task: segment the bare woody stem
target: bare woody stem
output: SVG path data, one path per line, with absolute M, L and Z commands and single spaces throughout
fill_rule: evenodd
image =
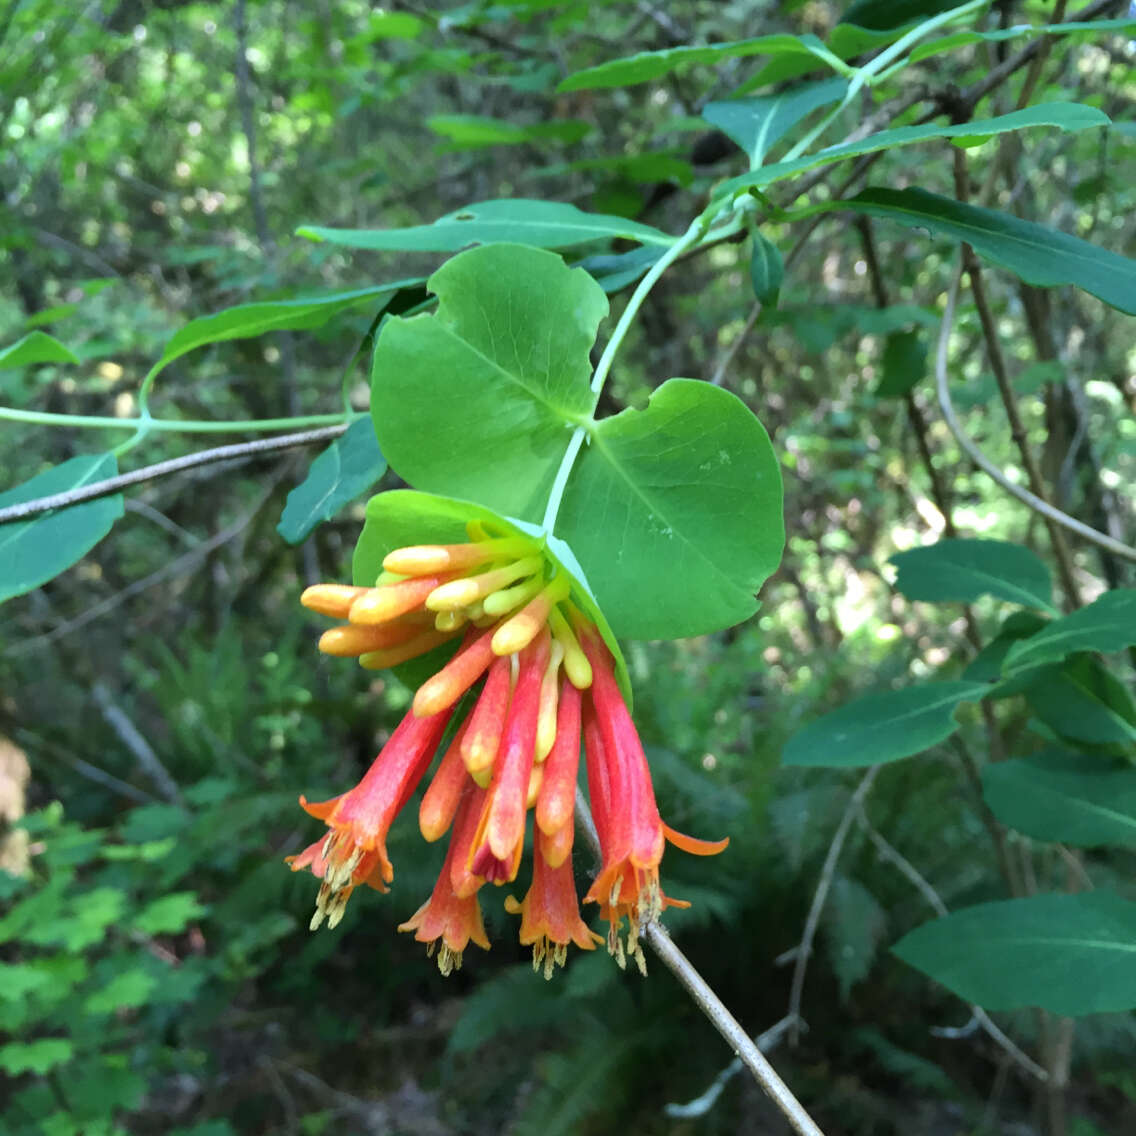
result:
M 775 1105 L 798 1136 L 825 1136 L 780 1077 L 756 1044 L 661 925 L 653 922 L 642 928 L 641 935 L 684 988 Z M 598 834 L 586 799 L 578 787 L 576 795 L 576 820 L 595 856 L 601 858 Z
M 119 492 L 128 487 L 200 466 L 230 460 L 279 452 L 337 438 L 347 430 L 347 424 L 342 424 L 268 439 L 259 439 L 215 448 L 153 464 L 134 471 L 71 490 L 0 508 L 0 523 L 22 520 L 55 509 L 63 508 Z

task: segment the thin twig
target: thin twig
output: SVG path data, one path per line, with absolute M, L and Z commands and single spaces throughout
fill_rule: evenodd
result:
M 710 381 L 711 385 L 722 386 L 725 378 L 725 374 L 741 346 L 755 326 L 763 307 L 761 301 L 755 301 L 745 323 L 723 355 Z
M 698 971 L 675 944 L 660 923 L 653 922 L 641 929 L 641 935 L 683 986 L 699 1008 L 727 1042 L 761 1088 L 778 1108 L 798 1136 L 825 1136 L 761 1052 L 760 1048 L 733 1016 Z M 576 820 L 597 859 L 602 857 L 598 834 L 587 801 L 578 787 L 576 797 Z
M 932 886 L 910 862 L 873 827 L 861 806 L 856 819 L 877 850 L 881 858 L 895 866 L 916 888 L 940 918 L 947 916 L 949 912 L 944 902 Z M 997 1026 L 983 1009 L 973 1004 L 969 1006 L 975 1023 L 1020 1066 L 1039 1080 L 1045 1081 L 1049 1078 L 1046 1070 L 1027 1055 Z
M 109 690 L 103 682 L 96 682 L 92 690 L 92 696 L 107 722 L 120 740 L 135 757 L 139 765 L 166 800 L 178 804 L 182 803 L 182 795 L 176 782 L 162 763 L 153 748 L 124 711 L 115 703 Z
M 266 439 L 260 439 L 218 447 L 154 464 L 86 486 L 9 506 L 0 509 L 0 523 L 19 520 L 58 508 L 62 508 L 115 493 L 125 488 L 203 465 L 244 457 L 275 453 L 338 437 L 346 431 L 348 425 L 342 424 Z
M 821 916 L 849 830 L 881 767 L 873 764 L 864 774 L 852 795 L 830 844 L 807 917 L 801 940 L 797 949 L 790 991 L 788 1014 L 797 1023 L 800 1019 L 800 1010 L 808 962 Z M 799 1038 L 799 1026 L 795 1023 L 791 1030 L 791 1044 L 796 1044 Z
M 950 397 L 947 370 L 950 334 L 953 327 L 961 269 L 961 264 L 949 291 L 936 353 L 936 385 L 938 400 L 945 422 L 958 443 L 975 464 L 1008 493 L 1030 508 L 1091 542 L 1096 544 L 1125 559 L 1136 562 L 1136 549 L 1086 525 L 1009 480 L 997 465 L 988 459 L 962 428 Z

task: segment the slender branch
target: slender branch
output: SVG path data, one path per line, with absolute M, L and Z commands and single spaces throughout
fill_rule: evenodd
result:
M 758 1044 L 750 1037 L 659 923 L 653 922 L 642 928 L 640 934 L 688 992 L 692 999 L 734 1051 L 737 1057 L 751 1073 L 758 1084 L 778 1108 L 797 1136 L 825 1136 L 764 1056 Z M 598 834 L 590 809 L 581 789 L 576 790 L 576 820 L 596 858 L 602 858 Z
M 240 458 L 280 452 L 335 438 L 343 434 L 348 427 L 344 424 L 268 439 L 261 439 L 219 447 L 161 462 L 75 489 L 0 508 L 0 524 L 23 519 L 55 509 L 63 508 L 118 492 L 125 488 L 203 465 Z
M 865 772 L 850 799 L 828 849 L 797 951 L 791 985 L 788 1014 L 796 1023 L 800 1021 L 800 1009 L 807 967 L 822 911 L 835 874 L 836 867 L 850 828 L 880 769 L 880 765 L 873 765 Z M 791 1031 L 791 1044 L 796 1044 L 799 1037 L 799 1027 L 795 1024 Z
M 1002 350 L 997 327 L 986 295 L 981 268 L 971 246 L 963 243 L 962 254 L 987 346 L 987 352 L 1009 423 L 1012 437 L 1019 451 L 1031 491 L 1038 499 L 1047 501 L 1046 489 L 1040 468 L 1029 444 L 1027 433 L 1019 412 Z M 1075 608 L 1081 606 L 1080 590 L 1075 577 L 1071 553 L 1062 528 L 1053 518 L 1046 515 L 1045 520 L 1064 589 L 1070 603 Z
M 950 334 L 953 327 L 961 269 L 960 265 L 949 291 L 936 353 L 936 387 L 939 404 L 945 421 L 953 436 L 972 461 L 1003 489 L 1029 508 L 1086 539 L 1128 560 L 1136 562 L 1136 549 L 1095 530 L 1051 505 L 1046 501 L 1009 480 L 969 437 L 962 428 L 950 397 L 947 370 Z
M 872 842 L 881 858 L 895 866 L 921 894 L 940 918 L 948 915 L 948 908 L 933 887 L 909 861 L 874 828 L 861 807 L 856 820 Z M 1045 1069 L 1030 1058 L 998 1027 L 984 1010 L 976 1005 L 970 1005 L 973 1020 L 1019 1065 L 1033 1076 L 1042 1081 L 1048 1080 L 1048 1074 Z
M 755 326 L 763 308 L 761 300 L 755 302 L 743 326 L 723 355 L 710 381 L 711 385 L 722 386 L 727 371 L 740 348 Z

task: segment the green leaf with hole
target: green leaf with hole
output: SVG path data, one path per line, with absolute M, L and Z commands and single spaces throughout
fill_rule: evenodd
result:
M 800 174 L 814 168 L 857 156 L 938 139 L 952 139 L 961 145 L 969 145 L 999 134 L 1042 126 L 1072 131 L 1109 125 L 1111 120 L 1099 109 L 1080 103 L 1045 103 L 986 120 L 975 120 L 960 124 L 928 124 L 897 127 L 876 133 L 855 141 L 831 146 L 804 156 L 775 163 L 725 181 L 714 188 L 714 196 L 719 199 L 750 189 L 762 189 L 780 180 Z M 825 203 L 817 212 L 838 208 L 841 203 Z M 864 199 L 862 192 L 853 202 Z M 916 191 L 891 191 L 899 194 Z
M 518 145 L 531 142 L 554 141 L 569 143 L 579 141 L 591 133 L 593 126 L 582 120 L 559 119 L 527 124 L 518 123 L 511 120 L 475 115 L 453 114 L 434 116 L 426 120 L 427 127 L 433 132 L 453 143 L 455 148 L 476 149 L 499 145 Z
M 1014 646 L 1008 654 L 1005 667 L 1007 673 L 1060 660 L 1075 652 L 1085 651 L 1116 652 L 1136 643 L 1136 589 L 1113 589 L 1103 594 L 1091 604 L 1052 622 L 1032 637 Z
M 574 424 L 587 421 L 596 402 L 589 384 L 591 347 L 608 308 L 607 297 L 587 272 L 567 268 L 557 255 L 524 246 L 500 244 L 473 249 L 448 261 L 428 281 L 439 300 L 436 314 L 388 320 L 380 334 L 374 355 L 371 409 L 379 445 L 391 467 L 415 488 L 483 501 L 497 511 L 527 520 L 539 520 Z
M 778 565 L 784 545 L 781 478 L 777 459 L 762 424 L 736 396 L 716 386 L 685 379 L 670 379 L 654 391 L 645 410 L 629 410 L 596 422 L 566 489 L 556 527 L 580 559 L 601 605 L 619 636 L 639 638 L 673 638 L 706 633 L 742 621 L 758 610 L 754 594 Z
M 897 568 L 896 589 L 909 599 L 930 602 L 972 602 L 986 595 L 1030 607 L 1052 612 L 1052 584 L 1047 567 L 1029 548 L 1009 542 L 992 540 L 947 538 L 932 545 L 896 554 L 889 560 Z
M 1136 905 L 1108 890 L 1073 894 L 1047 894 L 982 904 L 962 909 L 908 933 L 893 949 L 898 956 L 966 1000 L 993 1011 L 1038 1007 L 1063 1016 L 1125 1011 L 1136 1008 Z
M 746 154 L 752 169 L 760 166 L 771 148 L 800 121 L 813 111 L 837 101 L 844 96 L 850 82 L 845 77 L 833 77 L 823 80 L 798 84 L 777 94 L 752 98 L 710 102 L 702 109 L 702 116 L 738 144 Z
M 983 796 L 995 815 L 1004 824 L 1038 840 L 1089 848 L 1111 845 L 1136 848 L 1136 769 L 1129 763 L 1051 749 L 1031 756 L 988 764 L 982 771 Z
M 367 250 L 389 250 L 455 252 L 473 245 L 501 242 L 515 242 L 544 249 L 562 249 L 597 241 L 609 241 L 620 238 L 667 247 L 674 243 L 674 238 L 653 227 L 618 216 L 587 213 L 570 204 L 520 198 L 487 201 L 470 205 L 440 218 L 432 224 L 398 229 L 341 229 L 303 225 L 296 234 L 317 241 Z
M 289 493 L 277 529 L 282 538 L 292 544 L 301 543 L 318 524 L 331 518 L 351 501 L 371 488 L 386 471 L 386 463 L 380 451 L 371 420 L 364 418 L 355 422 L 313 461 L 304 480 Z
M 900 189 L 869 187 L 853 198 L 823 205 L 823 209 L 849 210 L 929 231 L 932 235 L 968 242 L 980 256 L 1012 272 L 1027 283 L 1043 287 L 1073 284 L 1127 314 L 1136 314 L 1136 261 L 1099 247 L 1065 233 L 997 211 L 966 204 L 916 188 Z
M 734 42 L 706 45 L 688 45 L 655 51 L 648 51 L 610 61 L 572 73 L 559 84 L 557 92 L 631 86 L 650 81 L 698 64 L 711 65 L 730 58 L 760 55 L 793 55 L 812 56 L 825 50 L 821 41 L 815 36 L 768 35 Z
M 460 543 L 469 539 L 467 525 L 472 521 L 480 522 L 495 535 L 524 535 L 536 538 L 545 545 L 546 554 L 573 579 L 572 599 L 600 630 L 616 661 L 617 676 L 626 698 L 630 698 L 630 683 L 625 662 L 615 637 L 572 550 L 561 540 L 547 536 L 533 525 L 505 517 L 479 504 L 411 490 L 395 490 L 376 495 L 368 502 L 365 525 L 355 549 L 353 561 L 353 579 L 357 585 L 371 586 L 382 570 L 382 560 L 393 549 L 412 545 Z
M 895 761 L 921 752 L 947 739 L 959 728 L 954 714 L 961 703 L 978 701 L 991 690 L 986 684 L 961 681 L 942 681 L 873 694 L 857 699 L 810 723 L 790 738 L 783 751 L 782 762 L 787 765 L 841 768 L 866 766 Z
M 123 495 L 115 494 L 29 518 L 0 524 L 0 602 L 39 587 L 76 563 L 107 534 L 124 512 Z M 0 495 L 0 508 L 79 488 L 115 476 L 118 471 L 116 457 L 108 453 L 97 455 L 80 455 L 48 470 Z
M 61 1038 L 43 1038 L 27 1042 L 11 1042 L 0 1047 L 0 1067 L 13 1077 L 30 1072 L 41 1077 L 54 1068 L 71 1060 L 74 1051 L 72 1041 Z
M 41 331 L 36 330 L 31 332 L 7 347 L 0 349 L 0 369 L 20 368 L 31 365 L 49 363 L 64 363 L 77 364 L 81 361 L 76 354 L 55 338 Z

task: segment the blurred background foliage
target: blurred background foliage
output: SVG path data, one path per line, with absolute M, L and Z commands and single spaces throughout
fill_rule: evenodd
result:
M 71 571 L 0 613 L 0 809 L 0 929 L 0 1131 L 24 1134 L 194 1133 L 775 1133 L 780 1121 L 744 1076 L 684 1116 L 665 1108 L 703 1095 L 732 1056 L 660 965 L 642 982 L 600 954 L 578 958 L 551 984 L 533 974 L 504 914 L 488 911 L 493 948 L 447 982 L 395 926 L 418 908 L 439 866 L 406 820 L 394 832 L 395 891 L 359 897 L 336 932 L 308 936 L 314 884 L 280 862 L 314 837 L 295 797 L 330 795 L 357 778 L 408 704 L 406 689 L 315 653 L 316 625 L 296 604 L 305 581 L 346 578 L 362 510 L 348 508 L 294 549 L 274 529 L 312 452 L 210 466 L 133 491 L 114 535 Z M 73 348 L 81 362 L 0 370 L 0 400 L 12 407 L 129 417 L 142 375 L 185 321 L 235 304 L 427 275 L 438 255 L 355 252 L 294 237 L 299 224 L 388 227 L 421 223 L 483 198 L 538 195 L 680 231 L 716 179 L 741 171 L 740 152 L 696 115 L 762 70 L 761 58 L 728 59 L 625 89 L 556 93 L 564 74 L 629 52 L 787 32 L 827 35 L 842 12 L 834 1 L 658 4 L 501 0 L 450 7 L 364 3 L 11 0 L 0 9 L 0 343 L 43 329 Z M 1049 551 L 1042 526 L 966 464 L 934 411 L 927 363 L 954 249 L 917 231 L 852 224 L 835 215 L 762 228 L 788 260 L 780 298 L 730 355 L 753 301 L 746 244 L 728 242 L 687 260 L 652 293 L 604 396 L 606 410 L 638 404 L 667 376 L 720 377 L 762 417 L 784 462 L 789 550 L 751 625 L 697 640 L 630 645 L 637 719 L 652 754 L 663 815 L 679 829 L 733 842 L 721 859 L 691 864 L 673 851 L 663 866 L 666 891 L 695 901 L 666 922 L 745 1027 L 759 1033 L 786 1014 L 791 953 L 855 776 L 777 766 L 786 737 L 854 692 L 935 674 L 956 678 L 974 653 L 960 607 L 912 604 L 890 588 L 889 555 L 951 534 L 1004 537 Z M 801 1009 L 809 1031 L 774 1061 L 828 1134 L 1041 1132 L 1039 1095 L 981 1032 L 942 1036 L 931 1028 L 965 1025 L 968 1008 L 887 953 L 887 946 L 930 915 L 925 899 L 856 825 L 837 867 Z M 1131 530 L 1136 362 L 1122 316 L 1082 292 L 1041 293 L 992 271 L 986 274 L 1027 427 L 1061 505 L 1101 528 Z M 1136 212 L 1133 53 L 1121 35 L 1057 41 L 1039 72 L 1033 101 L 1074 100 L 1105 109 L 1117 129 L 1015 136 L 968 152 L 972 179 L 993 185 L 998 206 L 1120 251 L 1132 251 Z M 170 366 L 155 390 L 154 414 L 225 420 L 337 411 L 345 367 L 355 405 L 366 405 L 366 365 L 351 362 L 370 321 L 357 307 L 317 330 L 218 344 Z M 1004 894 L 976 800 L 953 744 L 886 771 L 866 805 L 870 821 L 951 906 Z M 1080 1022 L 1069 1096 L 1069 1136 L 1136 1131 L 1136 1021 L 1102 1014 Z M 953 382 L 968 428 L 1005 468 L 1018 462 L 981 345 L 977 314 L 963 302 Z M 987 41 L 931 57 L 904 75 L 901 92 L 947 97 L 986 76 L 1016 45 Z M 92 449 L 91 432 L 3 425 L 0 486 Z M 954 192 L 949 145 L 889 153 L 884 184 Z M 952 507 L 930 485 L 910 417 L 877 387 L 895 369 L 915 369 L 914 401 Z M 1055 18 L 1051 3 L 996 3 L 976 17 L 985 28 Z M 1081 549 L 1076 573 L 1088 593 L 1126 581 L 1118 563 Z M 1095 855 L 1095 879 L 1132 879 L 1131 853 Z M 1009 607 L 988 598 L 972 614 L 983 641 L 993 637 Z M 188 451 L 188 440 L 154 434 L 139 453 L 148 462 Z M 1036 1014 L 999 1019 L 1023 1046 L 1037 1041 Z M 989 115 L 1014 109 L 1022 74 L 989 95 Z M 964 712 L 964 744 L 984 752 L 979 712 Z M 1001 730 L 1021 732 L 1025 708 L 1000 703 Z M 1037 848 L 1037 873 L 1059 879 L 1059 852 Z M 808 200 L 834 195 L 823 179 Z

